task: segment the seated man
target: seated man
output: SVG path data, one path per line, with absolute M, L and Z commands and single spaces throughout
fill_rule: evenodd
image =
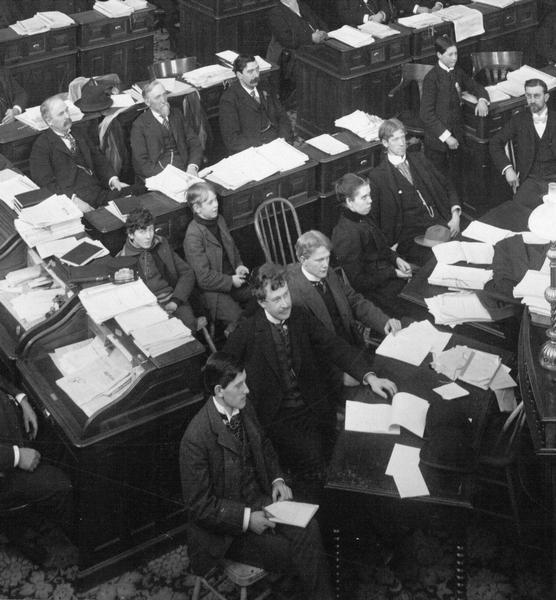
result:
M 525 82 L 525 96 L 528 109 L 512 116 L 502 129 L 493 136 L 489 146 L 491 157 L 495 167 L 505 176 L 507 182 L 515 192 L 514 200 L 531 209 L 540 204 L 548 189 L 548 183 L 556 180 L 556 113 L 548 109 L 549 94 L 545 82 L 539 79 L 530 79 Z M 517 166 L 515 170 L 506 152 L 506 143 L 513 141 Z
M 197 175 L 203 156 L 203 151 L 201 143 L 197 135 L 187 124 L 181 111 L 171 107 L 167 100 L 167 93 L 163 85 L 158 80 L 152 80 L 143 89 L 143 98 L 149 109 L 144 112 L 133 122 L 130 139 L 135 174 L 143 178 L 150 177 L 159 173 L 170 164 L 193 175 Z
M 28 96 L 26 92 L 12 76 L 7 69 L 0 67 L 0 120 L 2 124 L 10 123 L 14 120 L 16 115 L 21 114 L 26 108 Z
M 252 291 L 260 307 L 254 315 L 240 322 L 236 330 L 229 337 L 224 349 L 244 361 L 253 404 L 262 425 L 276 448 L 283 466 L 295 473 L 305 485 L 318 485 L 313 490 L 316 496 L 320 491 L 325 462 L 334 440 L 336 398 L 329 397 L 322 359 L 349 374 L 359 382 L 368 383 L 374 392 L 383 397 L 396 391 L 396 384 L 386 379 L 381 379 L 372 372 L 371 358 L 330 331 L 302 307 L 293 306 L 284 268 L 266 262 L 251 279 Z
M 205 304 L 213 321 L 222 321 L 226 326 L 226 335 L 234 329 L 242 313 L 241 305 L 245 304 L 252 298 L 246 282 L 250 270 L 244 265 L 236 245 L 224 219 L 218 212 L 218 200 L 214 189 L 209 182 L 195 183 L 186 192 L 186 199 L 193 213 L 193 219 L 188 226 L 184 240 L 184 255 L 195 273 L 197 283 L 202 292 Z
M 137 257 L 136 267 L 141 278 L 157 298 L 158 303 L 169 315 L 178 317 L 193 333 L 206 324 L 205 318 L 196 319 L 189 303 L 189 298 L 195 286 L 195 275 L 191 267 L 172 250 L 167 239 L 154 233 L 154 218 L 150 211 L 146 209 L 137 208 L 130 212 L 126 221 L 127 239 L 124 246 L 117 256 L 133 256 Z
M 287 273 L 288 283 L 293 305 L 303 307 L 314 315 L 328 329 L 346 340 L 350 344 L 355 345 L 362 342 L 357 322 L 382 334 L 387 334 L 401 330 L 401 323 L 397 319 L 389 318 L 383 311 L 352 288 L 347 281 L 337 275 L 329 266 L 332 243 L 325 235 L 318 231 L 311 230 L 301 235 L 296 242 L 296 254 L 299 262 L 288 266 Z
M 432 255 L 429 248 L 415 244 L 415 237 L 423 235 L 429 226 L 437 223 L 449 227 L 452 238 L 459 233 L 461 211 L 456 190 L 451 182 L 433 166 L 434 165 L 419 152 L 407 153 L 406 131 L 403 123 L 396 119 L 390 119 L 383 122 L 379 129 L 379 137 L 387 152 L 380 165 L 369 172 L 372 199 L 371 216 L 385 236 L 389 246 L 397 245 L 396 251 L 408 261 L 420 265 L 424 264 Z
M 289 142 L 293 139 L 291 124 L 285 111 L 275 94 L 259 85 L 259 67 L 254 57 L 250 55 L 239 55 L 232 65 L 237 78 L 221 96 L 219 108 L 219 120 L 222 139 L 230 155 L 239 152 L 253 146 L 257 146 L 270 142 L 275 139 L 282 138 Z
M 412 16 L 414 14 L 427 13 L 434 12 L 443 8 L 448 2 L 441 2 L 437 0 L 422 0 L 418 1 L 414 0 L 401 0 L 395 3 L 396 18 Z
M 30 165 L 31 177 L 38 186 L 47 188 L 56 194 L 65 194 L 69 197 L 75 195 L 78 199 L 78 207 L 85 211 L 105 205 L 108 201 L 117 197 L 145 192 L 144 186 L 128 186 L 120 180 L 107 159 L 93 143 L 85 133 L 78 129 L 72 130 L 72 122 L 66 105 L 61 94 L 45 99 L 40 108 L 42 117 L 50 128 L 41 134 L 34 143 L 30 157 Z
M 24 394 L 0 374 L 0 506 L 7 508 L 24 503 L 35 504 L 37 508 L 58 522 L 69 532 L 72 526 L 71 515 L 71 483 L 64 473 L 56 467 L 41 462 L 41 453 L 32 447 L 38 431 L 38 419 Z M 17 530 L 17 522 L 7 521 L 6 526 L 8 535 L 16 546 L 33 561 L 39 562 L 45 558 L 43 549 L 25 542 Z
M 292 491 L 285 483 L 274 449 L 262 430 L 247 397 L 246 374 L 240 361 L 223 352 L 217 352 L 208 359 L 203 372 L 205 390 L 210 396 L 204 406 L 190 423 L 182 439 L 180 449 L 180 466 L 184 500 L 189 512 L 188 539 L 189 555 L 196 573 L 203 574 L 220 558 L 227 558 L 273 571 L 294 571 L 300 578 L 303 590 L 303 598 L 310 600 L 332 600 L 333 596 L 318 524 L 312 519 L 305 529 L 271 522 L 263 508 L 272 502 L 292 499 Z

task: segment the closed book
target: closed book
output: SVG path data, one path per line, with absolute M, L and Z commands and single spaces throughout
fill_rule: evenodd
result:
M 63 261 L 73 266 L 80 266 L 85 264 L 91 260 L 102 250 L 99 246 L 87 241 L 84 241 L 67 253 L 60 257 Z
M 51 191 L 46 188 L 40 188 L 21 193 L 15 195 L 16 203 L 22 209 L 34 206 L 39 203 L 53 195 Z

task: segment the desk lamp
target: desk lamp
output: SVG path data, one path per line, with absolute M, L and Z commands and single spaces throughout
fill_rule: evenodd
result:
M 539 360 L 542 367 L 551 371 L 556 371 L 556 183 L 549 183 L 548 194 L 543 197 L 543 204 L 534 209 L 529 218 L 528 225 L 531 232 L 546 240 L 550 240 L 550 246 L 546 253 L 550 263 L 550 284 L 545 291 L 545 298 L 550 305 L 551 318 L 549 327 L 546 332 L 548 340 L 543 345 L 539 353 Z

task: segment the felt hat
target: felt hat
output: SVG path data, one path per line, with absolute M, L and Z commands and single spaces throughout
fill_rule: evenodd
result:
M 81 98 L 75 101 L 75 105 L 83 112 L 99 112 L 107 109 L 112 106 L 112 100 L 107 90 L 106 85 L 100 84 L 92 78 L 84 84 L 81 90 Z
M 431 247 L 450 240 L 450 229 L 444 226 L 436 224 L 428 227 L 424 235 L 416 236 L 414 239 L 415 243 L 422 246 Z

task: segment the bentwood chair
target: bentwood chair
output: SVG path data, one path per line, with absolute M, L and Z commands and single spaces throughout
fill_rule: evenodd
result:
M 182 74 L 193 70 L 197 68 L 197 58 L 194 56 L 179 58 L 153 63 L 149 68 L 149 72 L 152 78 L 169 78 L 178 76 Z
M 301 233 L 300 223 L 294 206 L 289 200 L 282 198 L 270 198 L 257 207 L 254 218 L 255 231 L 267 262 L 273 262 L 284 266 L 291 263 L 296 262 L 295 244 Z
M 482 84 L 488 86 L 493 85 L 501 81 L 506 80 L 508 72 L 515 70 L 521 67 L 523 62 L 523 51 L 486 51 L 471 53 L 471 58 L 473 69 L 473 77 Z

